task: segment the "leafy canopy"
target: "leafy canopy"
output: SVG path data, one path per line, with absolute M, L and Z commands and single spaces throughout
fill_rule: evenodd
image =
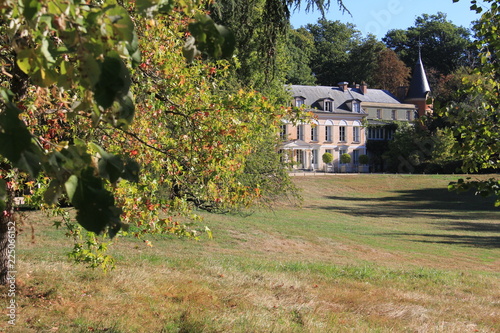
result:
M 214 75 L 224 65 L 205 65 L 187 66 L 182 55 L 192 62 L 199 53 L 213 58 L 230 57 L 234 46 L 234 36 L 225 28 L 217 24 L 202 11 L 203 7 L 191 1 L 104 1 L 56 0 L 47 2 L 27 1 L 5 1 L 1 9 L 3 44 L 10 49 L 8 60 L 2 62 L 3 72 L 7 74 L 0 91 L 3 103 L 0 115 L 0 153 L 16 168 L 35 178 L 42 174 L 50 179 L 43 199 L 48 204 L 54 204 L 65 194 L 77 211 L 77 221 L 88 230 L 98 233 L 106 230 L 112 237 L 123 227 L 122 218 L 131 221 L 123 211 L 126 193 L 141 203 L 161 192 L 169 201 L 162 201 L 149 208 L 164 208 L 176 200 L 175 209 L 194 205 L 206 208 L 217 203 L 217 208 L 249 201 L 251 188 L 239 185 L 230 174 L 239 174 L 247 155 L 258 144 L 254 140 L 263 128 L 272 128 L 276 117 L 287 110 L 266 113 L 272 105 L 254 93 L 244 93 L 215 95 L 211 93 L 217 85 Z M 15 84 L 19 77 L 24 81 L 21 87 Z M 49 114 L 57 114 L 59 119 L 49 119 Z M 158 185 L 145 191 L 156 180 Z M 139 145 L 145 148 L 139 157 Z M 139 111 L 139 121 L 133 121 Z
M 464 162 L 463 172 L 497 171 L 500 167 L 500 113 L 499 109 L 500 103 L 500 66 L 499 61 L 500 43 L 497 32 L 500 21 L 500 12 L 499 8 L 500 0 L 485 0 L 491 7 L 484 12 L 474 28 L 478 38 L 475 45 L 479 53 L 480 64 L 475 71 L 475 75 L 464 78 L 465 87 L 464 93 L 471 97 L 469 101 L 478 101 L 478 103 L 451 103 L 442 113 L 450 124 L 449 132 L 458 140 L 451 151 Z M 493 178 L 488 181 L 462 180 L 450 184 L 450 189 L 460 190 L 476 189 L 477 193 L 485 196 L 492 195 L 497 195 L 496 206 L 500 206 L 500 183 L 498 179 Z M 482 7 L 478 5 L 476 1 L 472 1 L 471 11 L 483 12 Z M 469 105 L 474 105 L 473 109 Z

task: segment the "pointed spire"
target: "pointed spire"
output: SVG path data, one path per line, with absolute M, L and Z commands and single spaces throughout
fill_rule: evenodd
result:
M 407 96 L 406 99 L 426 99 L 428 94 L 431 90 L 428 82 L 421 58 L 421 45 L 419 41 L 419 52 L 418 59 L 415 65 L 412 76 Z

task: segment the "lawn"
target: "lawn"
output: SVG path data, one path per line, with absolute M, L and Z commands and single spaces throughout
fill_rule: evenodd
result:
M 248 216 L 204 214 L 205 222 L 214 232 L 214 240 L 193 241 L 164 236 L 148 237 L 154 247 L 149 247 L 141 240 L 122 237 L 114 241 L 111 251 L 117 260 L 117 269 L 107 273 L 73 264 L 64 256 L 71 246 L 61 233 L 50 226 L 53 221 L 37 212 L 28 212 L 17 243 L 17 323 L 12 327 L 7 324 L 7 289 L 1 289 L 1 304 L 5 317 L 0 322 L 0 329 L 15 332 L 455 332 L 500 332 L 500 209 L 493 207 L 493 200 L 476 197 L 469 193 L 459 195 L 446 191 L 446 185 L 457 176 L 420 175 L 359 175 L 293 177 L 301 191 L 304 201 L 300 207 L 282 202 L 271 210 L 257 211 Z

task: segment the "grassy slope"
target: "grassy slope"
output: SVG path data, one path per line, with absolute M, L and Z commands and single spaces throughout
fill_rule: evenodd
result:
M 257 212 L 248 217 L 206 215 L 207 223 L 215 233 L 215 239 L 196 242 L 163 237 L 151 237 L 154 247 L 146 247 L 141 241 L 121 238 L 112 246 L 119 268 L 108 274 L 75 266 L 65 259 L 62 233 L 49 228 L 50 221 L 33 212 L 29 218 L 35 228 L 32 234 L 30 223 L 25 224 L 18 243 L 18 322 L 12 332 L 79 332 L 96 331 L 119 332 L 467 332 L 499 332 L 500 326 L 500 213 L 489 200 L 446 192 L 446 185 L 453 177 L 442 176 L 347 175 L 294 178 L 305 200 L 301 208 L 281 204 L 274 211 Z M 2 310 L 8 300 L 2 291 Z M 7 326 L 6 319 L 0 322 L 0 329 Z

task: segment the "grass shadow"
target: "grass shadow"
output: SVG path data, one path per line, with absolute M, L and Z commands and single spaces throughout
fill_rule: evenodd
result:
M 383 235 L 394 236 L 405 236 L 410 238 L 409 241 L 423 243 L 440 244 L 457 245 L 471 247 L 478 247 L 482 248 L 493 249 L 500 248 L 500 236 L 479 236 L 467 235 L 445 234 L 413 233 L 386 233 Z M 424 239 L 414 239 L 416 238 L 426 238 Z
M 374 217 L 402 217 L 421 216 L 441 218 L 463 214 L 467 214 L 467 219 L 485 219 L 500 220 L 500 209 L 494 206 L 494 198 L 485 198 L 477 196 L 469 192 L 459 194 L 442 189 L 428 188 L 430 189 L 406 190 L 395 191 L 389 192 L 394 195 L 375 197 L 354 197 L 326 196 L 326 199 L 330 200 L 331 204 L 317 208 L 332 210 L 354 215 L 360 215 Z M 349 205 L 342 204 L 348 201 Z
M 500 248 L 500 237 L 492 236 L 491 233 L 500 233 L 500 209 L 494 206 L 495 197 L 486 198 L 475 195 L 471 192 L 457 194 L 441 188 L 427 188 L 423 189 L 390 191 L 387 196 L 371 197 L 366 196 L 356 197 L 324 196 L 330 203 L 321 207 L 314 207 L 359 217 L 386 218 L 426 218 L 439 229 L 455 233 L 442 236 L 442 232 L 434 234 L 404 234 L 408 236 L 419 236 L 431 238 L 435 240 L 417 240 L 421 242 L 455 244 L 467 246 L 475 246 L 487 248 Z M 484 235 L 464 235 L 467 233 L 481 233 Z

